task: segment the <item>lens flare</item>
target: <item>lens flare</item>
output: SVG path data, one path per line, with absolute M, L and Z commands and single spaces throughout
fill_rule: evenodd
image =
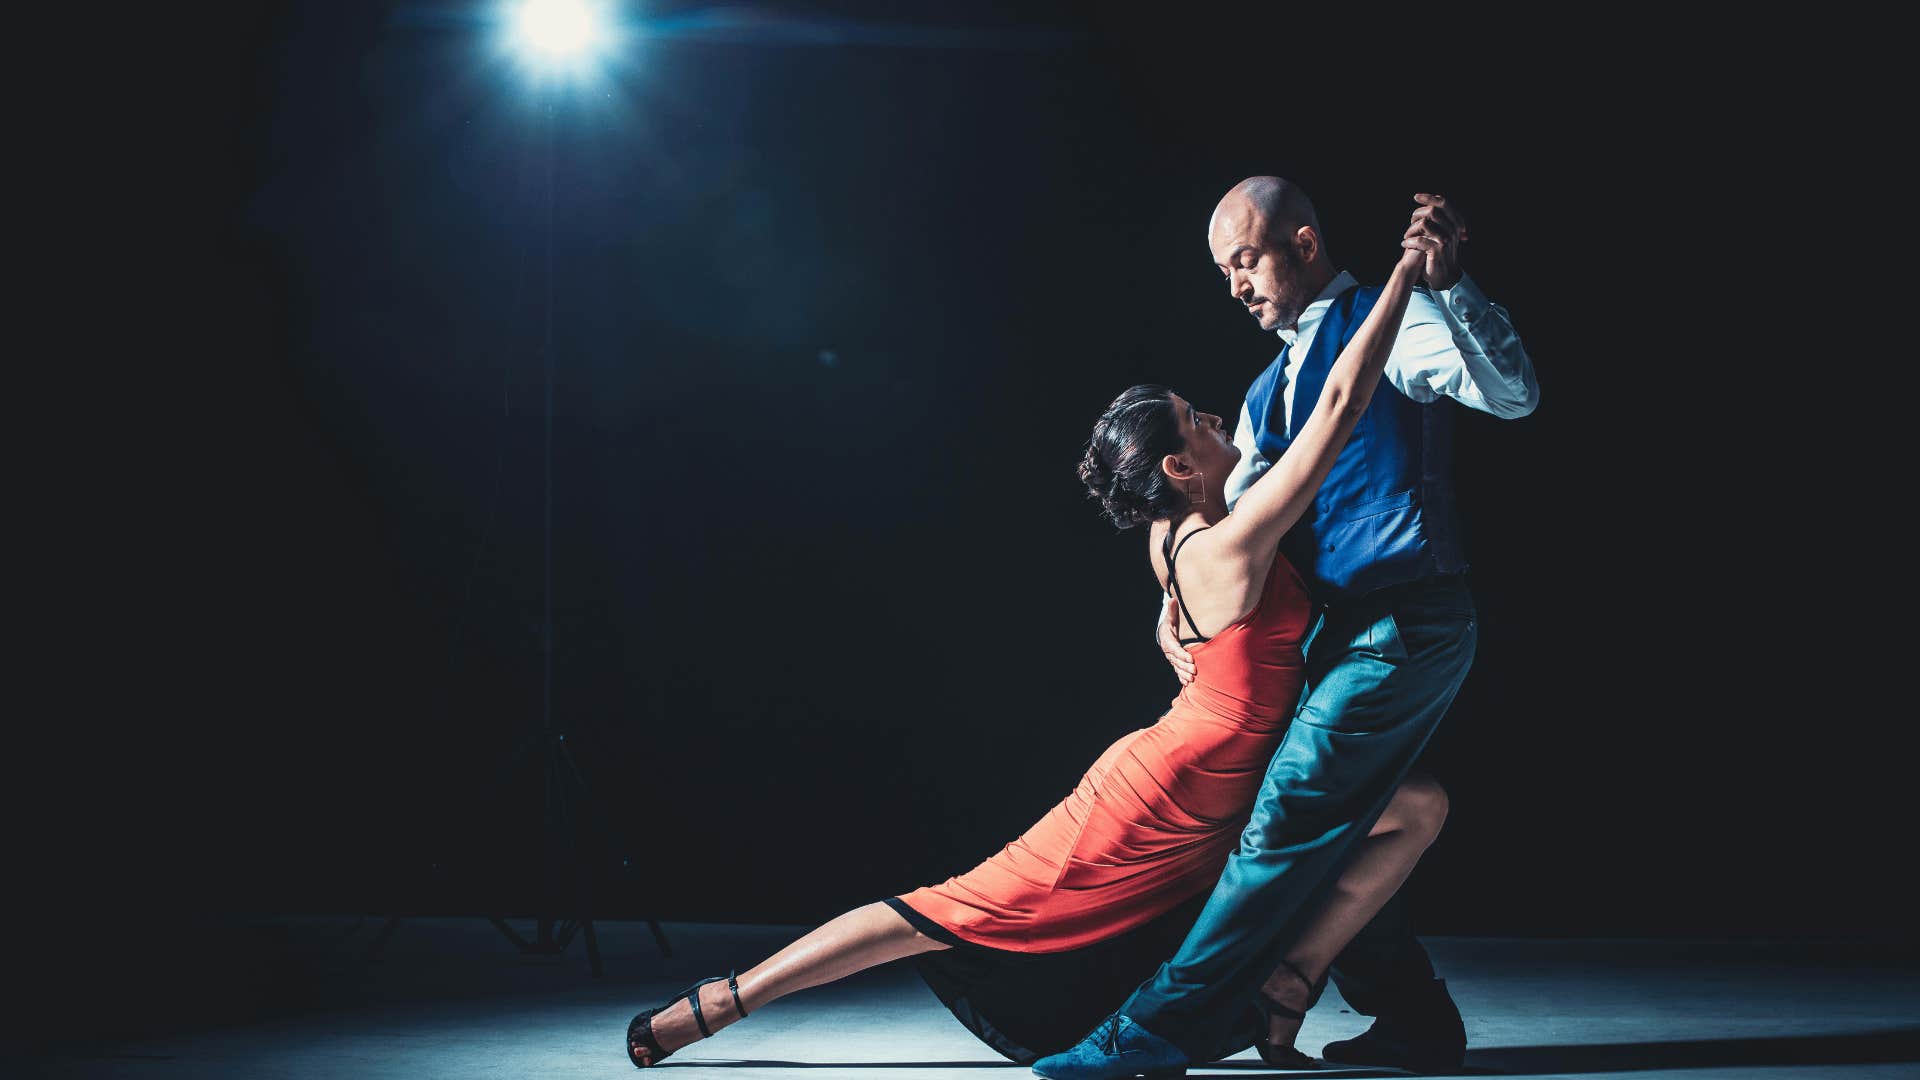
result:
M 560 63 L 583 58 L 593 52 L 605 34 L 598 6 L 579 0 L 526 0 L 515 9 L 513 16 L 514 37 L 520 47 L 534 58 L 546 63 Z

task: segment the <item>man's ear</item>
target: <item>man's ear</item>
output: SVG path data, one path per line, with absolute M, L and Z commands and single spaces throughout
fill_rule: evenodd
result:
M 1302 263 L 1311 263 L 1321 254 L 1321 243 L 1316 229 L 1310 224 L 1299 228 L 1294 235 L 1293 240 L 1296 251 Z

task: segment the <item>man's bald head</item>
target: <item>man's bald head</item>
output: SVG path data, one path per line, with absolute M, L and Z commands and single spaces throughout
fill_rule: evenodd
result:
M 1303 227 L 1312 227 L 1317 234 L 1320 229 L 1315 208 L 1303 190 L 1288 180 L 1275 176 L 1254 176 L 1239 182 L 1221 200 L 1213 213 L 1216 222 L 1225 214 L 1231 217 L 1256 217 L 1264 226 L 1264 231 L 1270 242 L 1280 243 Z
M 1214 260 L 1226 277 L 1231 295 L 1244 304 L 1265 331 L 1293 327 L 1304 309 L 1336 274 L 1322 242 L 1316 210 L 1303 191 L 1286 179 L 1272 176 L 1255 176 L 1237 183 L 1218 203 L 1209 224 L 1208 241 Z

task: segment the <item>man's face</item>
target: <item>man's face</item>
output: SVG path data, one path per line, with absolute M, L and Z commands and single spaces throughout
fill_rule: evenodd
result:
M 1306 293 L 1303 281 L 1304 262 L 1292 246 L 1293 230 L 1284 230 L 1284 235 L 1269 237 L 1267 219 L 1249 204 L 1224 204 L 1216 211 L 1209 228 L 1209 244 L 1215 263 L 1225 277 L 1231 295 L 1243 304 L 1265 332 L 1293 327 L 1313 296 Z

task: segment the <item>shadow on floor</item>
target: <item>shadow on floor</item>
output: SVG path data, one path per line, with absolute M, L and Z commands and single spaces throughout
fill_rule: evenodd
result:
M 707 1060 L 664 1063 L 661 1067 L 714 1068 L 824 1069 L 847 1070 L 876 1069 L 1020 1069 L 1024 1075 L 1028 1068 L 1009 1061 L 903 1061 L 869 1062 L 804 1062 L 784 1060 L 741 1060 Z M 1211 1063 L 1193 1068 L 1246 1070 L 1267 1075 L 1311 1077 L 1315 1080 L 1376 1080 L 1394 1074 L 1379 1069 L 1335 1070 L 1325 1068 L 1302 1071 L 1276 1070 L 1258 1061 L 1232 1061 Z
M 1469 1064 L 1456 1075 L 1600 1073 L 1660 1069 L 1872 1064 L 1920 1062 L 1920 1026 L 1857 1034 L 1623 1043 L 1499 1047 L 1469 1051 Z M 806 1062 L 768 1059 L 679 1061 L 667 1064 L 680 1068 L 869 1069 L 997 1069 L 1020 1068 L 1009 1061 Z M 1309 1076 L 1319 1080 L 1362 1080 L 1394 1074 L 1379 1069 L 1284 1071 L 1256 1061 L 1213 1062 L 1203 1068 L 1277 1076 Z
M 934 1068 L 951 1069 L 1001 1069 L 1019 1067 L 1008 1061 L 922 1061 L 900 1062 L 806 1062 L 771 1059 L 740 1059 L 675 1061 L 664 1063 L 661 1067 L 733 1069 L 751 1067 L 785 1069 L 831 1069 L 840 1070 Z
M 1590 1073 L 1655 1069 L 1796 1065 L 1828 1065 L 1920 1062 L 1920 1027 L 1905 1027 L 1882 1031 L 1840 1035 L 1799 1036 L 1623 1043 L 1498 1047 L 1469 1050 L 1466 1074 Z

